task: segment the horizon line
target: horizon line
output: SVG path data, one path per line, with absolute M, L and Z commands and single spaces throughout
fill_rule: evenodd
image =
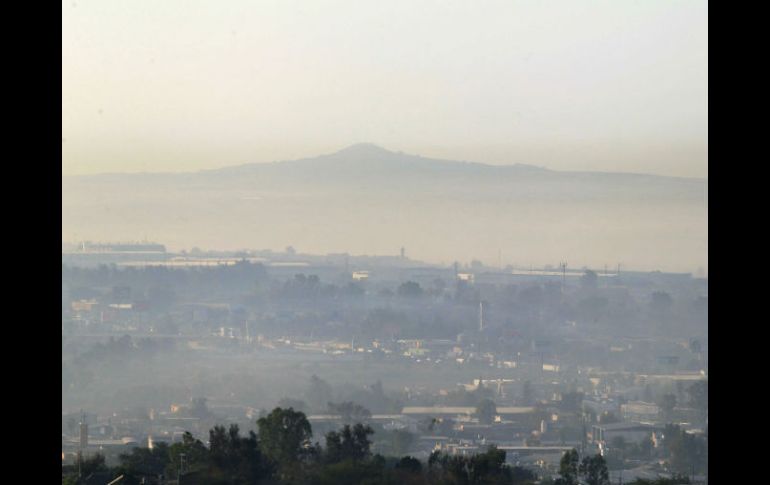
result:
M 298 158 L 277 160 L 261 162 L 251 162 L 237 163 L 211 168 L 205 168 L 194 170 L 175 170 L 153 171 L 142 170 L 136 171 L 120 171 L 81 173 L 61 173 L 62 178 L 71 177 L 111 176 L 124 175 L 185 175 L 202 174 L 242 167 L 265 165 L 264 166 L 309 160 L 337 155 L 358 148 L 367 148 L 391 154 L 440 162 L 462 164 L 471 164 L 489 168 L 502 168 L 524 167 L 564 174 L 578 173 L 583 174 L 611 174 L 660 177 L 664 178 L 708 182 L 708 176 L 702 177 L 690 176 L 668 175 L 656 173 L 644 172 L 611 171 L 601 170 L 564 170 L 549 168 L 545 166 L 517 162 L 502 164 L 495 164 L 465 160 L 457 160 L 427 157 L 422 155 L 391 150 L 371 142 L 357 142 L 332 152 Z

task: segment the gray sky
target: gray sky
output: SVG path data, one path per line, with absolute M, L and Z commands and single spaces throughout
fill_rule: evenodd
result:
M 252 162 L 264 162 L 329 153 L 356 142 L 374 142 L 386 148 L 435 157 L 494 163 L 527 163 L 565 170 L 627 171 L 707 177 L 707 1 L 659 0 L 629 1 L 514 1 L 316 0 L 312 1 L 76 0 L 63 2 L 62 65 L 62 169 L 64 174 L 124 171 L 187 171 Z

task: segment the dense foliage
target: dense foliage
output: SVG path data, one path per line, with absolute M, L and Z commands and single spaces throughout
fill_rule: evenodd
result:
M 186 432 L 181 442 L 170 445 L 159 443 L 151 448 L 135 448 L 129 453 L 120 455 L 120 466 L 109 469 L 101 455 L 84 459 L 79 480 L 76 466 L 63 467 L 62 483 L 79 484 L 99 472 L 109 479 L 124 476 L 120 483 L 131 484 L 151 484 L 180 479 L 182 484 L 231 485 L 260 484 L 309 484 L 318 485 L 369 484 L 403 484 L 490 485 L 497 484 L 520 485 L 533 484 L 538 477 L 527 469 L 506 465 L 504 451 L 491 446 L 484 452 L 468 456 L 435 451 L 426 464 L 410 456 L 392 458 L 372 453 L 370 437 L 374 432 L 371 427 L 359 423 L 326 433 L 324 446 L 311 442 L 312 429 L 304 413 L 291 409 L 277 408 L 257 421 L 259 433 L 250 432 L 243 437 L 237 425 L 215 427 L 209 431 L 208 446 Z

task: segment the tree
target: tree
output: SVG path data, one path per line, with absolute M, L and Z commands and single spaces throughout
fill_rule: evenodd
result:
M 423 291 L 419 284 L 413 281 L 408 281 L 401 284 L 398 288 L 398 295 L 403 297 L 416 298 L 422 296 Z
M 480 423 L 485 424 L 491 424 L 493 421 L 496 414 L 496 406 L 494 402 L 490 399 L 484 399 L 477 405 L 475 413 Z
M 625 450 L 627 444 L 625 438 L 621 435 L 622 436 L 617 436 L 612 439 L 611 442 L 611 448 L 616 449 L 622 452 Z
M 208 465 L 209 459 L 209 449 L 199 440 L 194 438 L 190 432 L 185 432 L 180 443 L 175 443 L 170 446 L 168 451 L 169 459 L 169 463 L 166 469 L 166 476 L 176 476 L 179 467 L 181 463 L 181 455 L 184 454 L 184 467 L 186 472 L 202 470 Z
M 370 456 L 370 447 L 371 443 L 367 436 L 375 433 L 371 427 L 357 423 L 352 427 L 346 424 L 340 432 L 332 431 L 326 434 L 326 460 L 330 463 L 337 463 L 345 460 L 360 461 Z
M 230 438 L 224 426 L 216 426 L 209 431 L 210 460 L 216 465 L 221 468 L 227 468 L 228 455 L 232 446 L 230 442 Z M 237 425 L 232 425 L 230 431 L 237 435 L 238 429 Z
M 201 419 L 205 419 L 211 417 L 212 415 L 211 411 L 207 408 L 207 399 L 204 397 L 200 397 L 198 398 L 193 398 L 191 403 L 190 410 L 190 416 Z
M 90 458 L 86 458 L 82 460 L 80 468 L 82 476 L 86 477 L 92 473 L 100 471 L 106 471 L 107 467 L 105 463 L 105 456 L 99 453 L 97 453 Z
M 512 475 L 511 470 L 505 463 L 505 451 L 498 449 L 494 446 L 490 446 L 486 452 L 471 456 L 451 455 L 437 451 L 433 452 L 428 461 L 429 469 L 434 480 L 430 483 L 484 484 L 495 484 L 512 483 Z
M 584 478 L 587 485 L 610 485 L 609 476 L 606 461 L 599 453 L 593 456 L 586 456 L 582 461 L 579 468 L 579 472 Z
M 316 375 L 313 375 L 310 379 L 309 387 L 305 394 L 305 402 L 307 402 L 311 410 L 320 411 L 324 409 L 332 398 L 332 386 Z
M 365 290 L 360 282 L 349 282 L 346 286 L 342 288 L 342 294 L 349 297 L 361 297 L 365 294 Z
M 168 444 L 161 442 L 156 444 L 152 449 L 134 447 L 131 453 L 119 455 L 120 467 L 122 472 L 129 477 L 137 479 L 141 477 L 150 477 L 155 478 L 159 475 L 163 474 L 169 463 Z
M 395 467 L 396 469 L 405 470 L 411 473 L 416 474 L 422 472 L 422 466 L 421 462 L 417 459 L 413 457 L 409 456 L 404 456 L 396 463 Z
M 371 460 L 355 462 L 349 460 L 326 465 L 315 469 L 313 474 L 308 480 L 296 483 L 306 483 L 314 485 L 355 485 L 364 484 L 373 485 L 387 483 L 400 483 L 385 480 L 385 460 L 375 455 Z
M 664 447 L 669 457 L 670 466 L 673 471 L 681 473 L 691 473 L 706 470 L 708 463 L 708 449 L 706 439 L 697 436 L 687 432 L 677 425 L 669 424 L 664 428 Z
M 343 422 L 348 423 L 365 420 L 371 417 L 371 412 L 366 408 L 358 404 L 348 401 L 349 402 L 336 403 L 328 402 L 328 410 L 330 414 L 335 414 L 340 415 Z
M 153 286 L 148 289 L 146 295 L 146 299 L 150 307 L 162 310 L 170 308 L 177 298 L 176 293 L 170 287 L 164 286 Z
M 674 474 L 671 478 L 666 478 L 662 477 L 652 480 L 647 479 L 639 478 L 629 483 L 629 485 L 687 485 L 691 483 L 691 482 L 688 476 Z
M 676 395 L 671 393 L 667 393 L 662 396 L 658 404 L 663 415 L 665 420 L 668 421 L 670 420 L 674 409 L 677 403 Z
M 581 406 L 582 402 L 584 398 L 584 393 L 575 391 L 576 392 L 569 392 L 563 394 L 560 406 L 561 410 L 567 412 L 575 412 L 579 410 Z
M 76 474 L 70 474 L 66 476 L 62 475 L 62 485 L 79 485 L 81 482 L 79 478 L 78 478 Z
M 583 321 L 588 322 L 598 322 L 601 317 L 606 314 L 606 310 L 610 301 L 607 298 L 598 296 L 590 296 L 580 301 L 577 306 L 578 314 Z
M 471 483 L 483 483 L 495 480 L 504 483 L 508 482 L 510 471 L 505 462 L 506 452 L 493 445 L 484 453 L 477 454 L 471 457 L 469 469 L 469 477 Z
M 302 412 L 306 412 L 307 406 L 305 402 L 301 400 L 289 398 L 284 397 L 280 400 L 277 406 L 285 409 L 288 408 L 292 408 L 296 410 Z
M 588 289 L 593 289 L 597 287 L 598 277 L 597 273 L 589 269 L 581 276 L 580 282 L 582 287 Z
M 515 466 L 511 468 L 511 476 L 512 480 L 511 483 L 517 485 L 523 485 L 533 483 L 537 480 L 537 475 L 533 472 L 525 468 L 519 466 Z
M 391 448 L 394 455 L 402 455 L 408 452 L 410 448 L 416 439 L 415 435 L 407 430 L 400 430 L 396 429 L 391 432 Z
M 652 455 L 653 450 L 655 446 L 652 439 L 652 433 L 651 433 L 641 441 L 638 446 L 639 456 L 645 460 L 649 459 Z
M 579 458 L 577 450 L 573 449 L 565 452 L 560 461 L 560 466 L 559 470 L 560 478 L 555 481 L 556 485 L 578 485 L 578 474 Z
M 259 441 L 261 452 L 284 472 L 288 471 L 302 460 L 305 451 L 309 448 L 312 435 L 312 429 L 304 413 L 295 411 L 291 408 L 285 409 L 277 407 L 268 415 L 259 419 L 257 423 L 259 431 Z
M 528 380 L 523 383 L 522 392 L 522 403 L 524 406 L 528 406 L 532 404 L 534 394 L 532 385 L 530 380 Z
M 651 300 L 651 307 L 654 313 L 659 316 L 664 314 L 668 312 L 671 308 L 673 304 L 673 300 L 671 296 L 667 293 L 663 291 L 657 291 L 653 292 Z
M 232 483 L 254 483 L 269 473 L 269 467 L 265 465 L 259 447 L 257 436 L 252 430 L 247 437 L 240 437 L 238 425 L 232 424 L 226 432 L 224 426 L 216 426 L 210 432 L 210 445 L 209 454 L 211 463 L 222 472 L 223 476 Z
M 441 295 L 447 287 L 445 281 L 439 278 L 433 280 L 433 293 L 436 295 Z

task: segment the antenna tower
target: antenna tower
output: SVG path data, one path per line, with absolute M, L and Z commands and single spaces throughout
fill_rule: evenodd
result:
M 562 271 L 562 292 L 563 292 L 566 285 L 566 273 L 567 263 L 565 262 L 560 262 L 560 267 Z

